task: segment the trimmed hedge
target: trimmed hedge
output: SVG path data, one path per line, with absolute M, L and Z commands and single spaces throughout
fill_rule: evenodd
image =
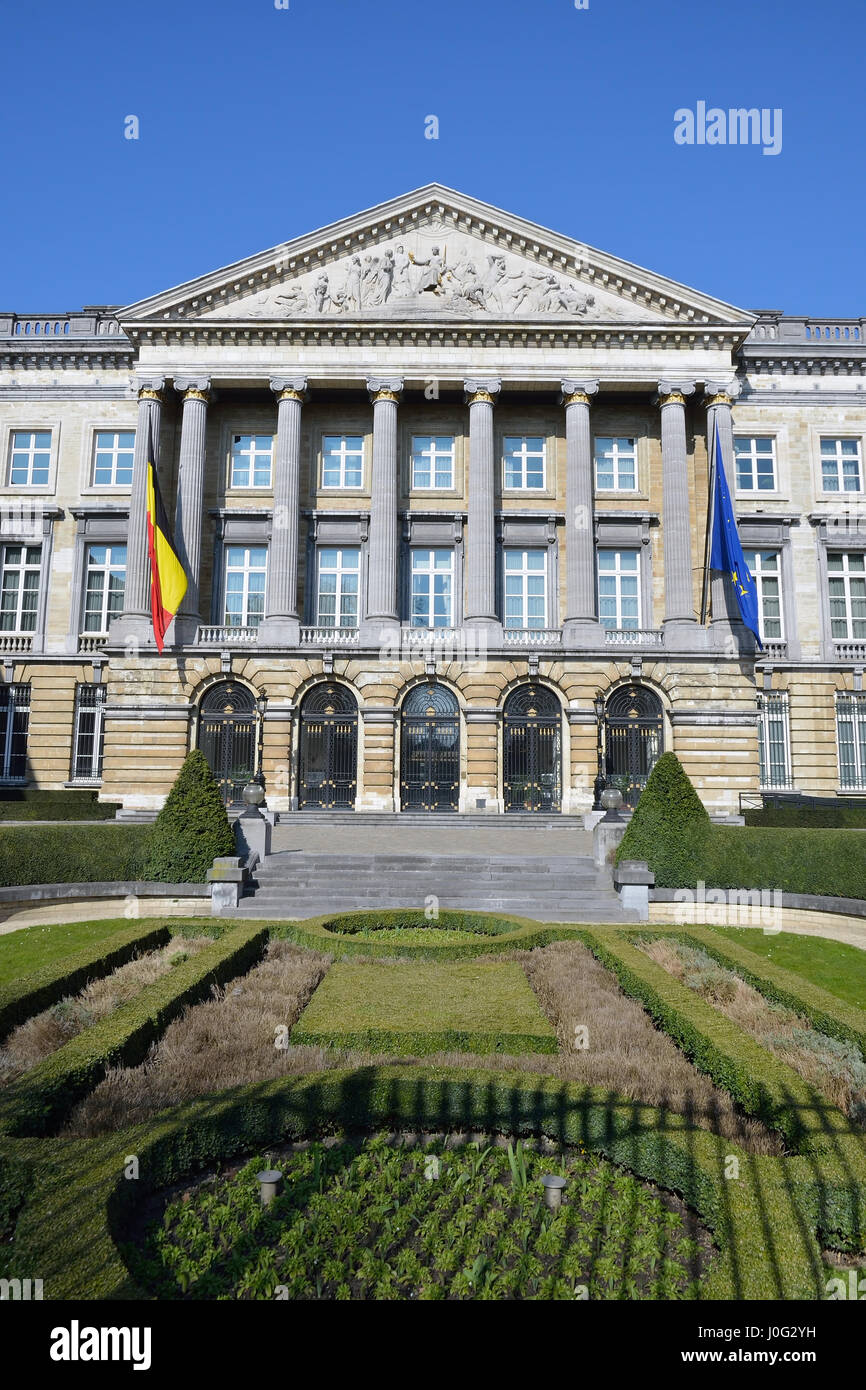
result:
M 215 858 L 233 855 L 237 852 L 234 836 L 220 792 L 202 750 L 194 749 L 187 755 L 170 792 L 155 822 L 149 842 L 149 853 L 144 877 L 150 880 L 172 883 L 204 883 Z
M 42 826 L 5 828 L 0 835 L 0 888 L 45 883 L 129 881 L 143 880 L 152 826 L 95 824 L 91 826 Z
M 135 1066 L 144 1059 L 150 1047 L 185 1008 L 206 998 L 214 985 L 220 985 L 250 969 L 261 958 L 268 941 L 268 930 L 256 923 L 239 926 L 140 992 L 137 996 L 63 1045 L 10 1086 L 0 1100 L 0 1130 L 19 1135 L 46 1135 L 55 1130 L 83 1097 L 95 1088 L 110 1067 L 120 1065 Z
M 121 802 L 100 802 L 96 791 L 81 789 L 47 790 L 31 788 L 5 789 L 0 796 L 0 820 L 109 820 L 114 818 Z
M 721 1253 L 700 1295 L 708 1299 L 816 1299 L 824 1294 L 820 1250 L 795 1201 L 781 1160 L 754 1158 L 684 1118 L 604 1091 L 534 1075 L 448 1068 L 433 1073 L 417 1067 L 391 1066 L 332 1072 L 258 1083 L 201 1100 L 137 1128 L 87 1141 L 68 1141 L 61 1152 L 35 1140 L 14 1143 L 17 1158 L 34 1167 L 34 1197 L 20 1213 L 8 1273 L 13 1277 L 39 1268 L 47 1299 L 142 1299 L 114 1243 L 124 1238 L 126 1224 L 147 1195 L 239 1155 L 337 1129 L 368 1131 L 374 1127 L 499 1132 L 508 1135 L 540 1135 L 600 1152 L 642 1178 L 681 1195 L 713 1231 Z M 139 1181 L 125 1181 L 122 1164 L 127 1153 L 139 1157 Z M 726 1165 L 734 1155 L 740 1160 L 740 1180 L 726 1181 Z M 772 1230 L 772 1240 L 756 1241 L 756 1232 Z
M 436 919 L 428 920 L 420 911 L 407 909 L 347 913 L 321 920 L 325 929 L 341 935 L 351 935 L 362 931 L 403 929 L 456 930 L 491 936 L 507 934 L 514 931 L 516 919 L 493 916 L 487 914 L 453 910 L 442 911 Z
M 79 951 L 52 962 L 34 972 L 0 987 L 0 1039 L 4 1038 L 12 1029 L 68 995 L 77 993 L 91 981 L 102 978 L 129 961 L 135 956 L 159 949 L 171 941 L 171 933 L 166 926 L 148 927 L 139 922 Z
M 769 806 L 745 811 L 744 818 L 747 826 L 784 827 L 808 829 L 829 828 L 866 828 L 866 805 L 806 808 L 796 807 Z
M 669 752 L 662 755 L 653 768 L 617 851 L 617 863 L 623 859 L 647 861 L 656 874 L 656 881 L 659 886 L 678 886 L 686 881 L 693 854 L 693 845 L 699 845 L 710 830 L 710 818 L 675 753 Z
M 573 938 L 579 933 L 577 924 L 540 924 L 524 918 L 489 917 L 485 914 L 449 912 L 440 914 L 439 928 L 452 929 L 461 924 L 459 930 L 478 932 L 478 942 L 437 945 L 435 937 L 435 924 L 424 921 L 422 912 L 390 911 L 347 914 L 348 919 L 357 923 L 350 932 L 329 930 L 337 919 L 334 913 L 297 922 L 276 922 L 271 925 L 272 936 L 290 941 L 305 948 L 327 954 L 338 960 L 362 957 L 452 962 L 471 959 L 512 949 L 530 949 Z M 355 933 L 370 925 L 370 921 L 380 921 L 385 928 L 398 925 L 431 928 L 430 945 L 413 945 L 356 938 Z M 397 916 L 404 919 L 401 923 L 390 921 Z

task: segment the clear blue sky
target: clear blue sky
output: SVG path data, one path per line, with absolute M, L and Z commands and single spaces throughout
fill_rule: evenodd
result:
M 87 304 L 132 302 L 435 179 L 743 307 L 848 316 L 866 315 L 866 115 L 864 111 L 865 0 L 590 0 L 586 11 L 567 0 L 294 0 L 285 11 L 269 0 L 152 0 L 144 5 L 112 0 L 16 0 L 0 17 L 4 82 L 0 121 L 3 209 L 0 225 L 0 310 L 59 311 Z M 783 148 L 775 158 L 754 147 L 677 146 L 673 141 L 674 111 L 701 102 L 720 107 L 783 108 Z M 424 139 L 424 117 L 435 113 L 441 123 L 439 141 Z M 140 118 L 140 140 L 124 140 L 124 117 Z

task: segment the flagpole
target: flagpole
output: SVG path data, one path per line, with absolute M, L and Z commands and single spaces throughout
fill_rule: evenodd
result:
M 714 409 L 713 416 L 713 425 L 709 479 L 708 518 L 706 537 L 701 609 L 701 625 L 705 625 L 707 616 L 709 581 L 709 564 L 712 542 L 712 534 L 714 523 L 716 483 L 717 459 L 717 431 L 718 427 L 717 416 Z

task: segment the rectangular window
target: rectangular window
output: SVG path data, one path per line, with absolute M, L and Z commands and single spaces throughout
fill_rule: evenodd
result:
M 73 781 L 92 781 L 101 779 L 104 741 L 104 713 L 107 688 L 101 684 L 77 684 L 76 691 L 73 736 L 73 751 L 71 777 Z
M 827 559 L 831 628 L 832 638 L 837 641 L 861 640 L 866 638 L 866 555 L 862 552 L 828 552 Z
M 839 438 L 821 438 L 822 485 L 825 492 L 858 492 L 862 491 L 860 444 L 859 440 Z
M 363 480 L 363 465 L 364 445 L 363 436 L 324 436 L 323 441 L 323 467 L 322 486 L 332 488 L 361 488 Z
M 508 549 L 504 553 L 505 589 L 505 627 L 509 629 L 538 630 L 547 628 L 547 551 L 540 549 L 526 550 Z
M 544 439 L 540 437 L 507 437 L 504 442 L 505 468 L 505 478 L 504 485 L 506 489 L 523 490 L 543 489 L 545 485 L 545 452 Z
M 131 487 L 132 482 L 135 435 L 135 431 L 97 431 L 95 435 L 93 471 L 92 480 L 95 487 Z
M 12 432 L 10 454 L 9 485 L 18 487 L 37 486 L 46 486 L 49 481 L 51 446 L 51 431 L 29 431 L 25 430 Z
M 866 694 L 837 695 L 836 708 L 838 751 L 841 788 L 849 790 L 866 790 Z
M 775 439 L 771 437 L 735 437 L 734 442 L 736 469 L 736 487 L 740 492 L 755 491 L 775 491 L 777 486 L 776 480 Z
M 755 581 L 759 602 L 759 623 L 762 640 L 780 641 L 784 639 L 784 629 L 781 599 L 781 568 L 779 551 L 744 551 L 747 566 Z
M 601 625 L 605 628 L 621 630 L 626 629 L 639 629 L 641 624 L 640 607 L 640 579 L 639 552 L 635 550 L 619 550 L 601 549 L 598 553 L 599 612 Z
M 231 545 L 226 547 L 225 606 L 225 626 L 236 628 L 257 628 L 263 618 L 267 567 L 267 548 L 263 546 L 237 546 Z
M 0 780 L 23 781 L 27 779 L 27 751 L 31 688 L 29 684 L 10 684 L 0 686 Z
M 2 581 L 0 588 L 0 630 L 10 632 L 34 632 L 36 627 L 41 569 L 41 546 L 8 545 L 3 548 Z
M 634 438 L 621 438 L 599 437 L 595 441 L 595 461 L 596 489 L 601 490 L 620 490 L 633 491 L 637 489 L 636 442 Z
M 358 548 L 322 547 L 318 553 L 317 625 L 326 628 L 357 628 L 359 618 L 360 552 Z
M 413 549 L 411 560 L 411 626 L 423 628 L 451 627 L 453 623 L 452 601 L 453 583 L 453 551 L 446 549 Z
M 231 468 L 231 488 L 271 488 L 272 481 L 273 437 L 264 435 L 234 435 L 232 439 Z
M 107 634 L 110 622 L 122 612 L 124 598 L 127 550 L 125 545 L 100 546 L 92 545 L 87 548 L 83 631 L 87 633 Z
M 760 771 L 760 786 L 765 789 L 783 789 L 791 786 L 791 775 L 789 713 L 787 692 L 766 692 L 759 696 L 758 728 Z
M 455 469 L 454 465 L 455 451 L 455 437 L 412 436 L 411 471 L 413 489 L 453 489 Z

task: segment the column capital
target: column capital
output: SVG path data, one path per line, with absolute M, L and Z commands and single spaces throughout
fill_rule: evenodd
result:
M 704 406 L 708 409 L 716 405 L 731 406 L 739 395 L 741 387 L 738 381 L 724 381 L 708 380 L 704 383 L 705 391 Z
M 685 405 L 687 397 L 691 396 L 695 390 L 695 381 L 678 381 L 665 378 L 658 382 L 658 403 L 660 407 L 672 404 Z
M 269 386 L 272 392 L 276 394 L 277 400 L 288 399 L 296 400 L 303 403 L 307 397 L 308 382 L 306 377 L 275 377 L 269 379 Z
M 378 401 L 390 401 L 394 403 L 399 403 L 404 384 L 402 379 L 372 377 L 367 379 L 366 386 L 370 395 L 371 403 L 375 405 Z
M 566 407 L 575 404 L 591 405 L 591 397 L 597 394 L 599 389 L 599 380 L 585 380 L 563 379 L 561 383 L 562 394 L 560 403 Z
M 183 395 L 185 399 L 200 400 L 208 404 L 211 381 L 209 377 L 199 376 L 195 377 L 180 377 L 174 378 L 174 389 Z
M 464 390 L 466 398 L 466 404 L 470 405 L 481 402 L 491 404 L 495 403 L 495 399 L 501 389 L 501 381 L 497 379 L 473 379 L 464 380 Z
M 157 378 L 143 379 L 137 381 L 136 386 L 139 400 L 155 400 L 161 403 L 164 400 L 163 393 L 165 386 L 165 379 L 161 377 Z

